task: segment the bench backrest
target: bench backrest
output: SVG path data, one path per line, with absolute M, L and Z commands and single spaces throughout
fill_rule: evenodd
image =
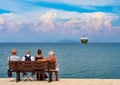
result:
M 9 61 L 9 68 L 13 71 L 39 71 L 42 70 L 40 71 L 45 70 L 55 69 L 56 67 L 55 63 L 48 61 Z

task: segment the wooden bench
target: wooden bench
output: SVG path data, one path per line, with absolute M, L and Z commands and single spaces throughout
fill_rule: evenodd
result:
M 16 72 L 16 82 L 20 81 L 21 80 L 20 77 L 20 73 L 25 72 L 40 72 L 38 73 L 48 72 L 48 79 L 49 77 L 48 82 L 51 82 L 52 80 L 52 72 L 54 72 L 56 67 L 55 63 L 51 63 L 50 61 L 44 61 L 40 60 L 42 61 L 9 61 L 9 70 L 13 71 L 11 72 Z

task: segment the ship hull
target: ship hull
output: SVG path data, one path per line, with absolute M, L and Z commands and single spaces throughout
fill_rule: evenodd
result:
M 87 44 L 88 43 L 88 39 L 81 39 L 81 43 L 83 44 Z

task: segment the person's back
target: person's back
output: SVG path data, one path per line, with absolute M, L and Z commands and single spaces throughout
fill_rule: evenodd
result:
M 32 51 L 28 50 L 26 51 L 26 55 L 22 57 L 21 61 L 34 61 L 35 60 L 33 56 L 31 56 L 31 52 Z M 33 72 L 32 72 L 29 78 L 30 80 L 34 80 L 33 79 L 32 77 L 33 77 L 35 73 Z M 25 72 L 23 72 L 24 79 L 26 82 L 27 78 L 26 75 L 28 74 Z
M 44 58 L 43 54 L 42 56 L 42 51 L 39 49 L 38 48 L 37 54 L 35 58 L 35 61 L 38 61 Z
M 17 51 L 14 47 L 11 52 L 11 56 L 8 57 L 8 65 L 10 61 L 19 61 L 20 60 L 19 56 L 15 55 L 17 54 Z M 10 65 L 9 68 L 7 72 L 9 77 L 12 77 L 12 73 L 10 69 Z
M 56 58 L 54 56 L 50 56 L 49 60 L 51 60 L 49 61 L 54 63 L 55 62 L 56 64 Z
M 25 61 L 34 61 L 35 59 L 32 55 L 31 57 L 31 53 L 28 49 L 26 52 L 26 55 L 22 57 L 22 59 L 20 60 Z
M 31 61 L 31 55 L 26 56 L 28 55 L 23 56 L 25 57 L 25 61 Z
M 20 59 L 20 57 L 16 55 L 17 53 L 16 49 L 14 47 L 11 52 L 12 55 L 8 57 L 8 61 L 19 61 Z
M 49 58 L 50 62 L 52 62 L 56 64 L 56 70 L 55 68 L 56 72 L 55 70 L 56 81 L 58 81 L 58 75 L 59 67 L 57 65 L 57 59 L 55 57 L 55 53 L 52 51 L 49 52 L 50 57 Z
M 19 61 L 20 60 L 19 56 L 15 56 L 15 54 L 13 57 L 13 55 L 9 57 L 8 56 L 8 60 L 13 61 Z

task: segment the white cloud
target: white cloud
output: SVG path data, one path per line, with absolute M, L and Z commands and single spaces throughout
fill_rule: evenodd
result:
M 0 17 L 0 32 L 3 28 L 2 25 L 3 25 L 5 21 L 4 18 Z
M 69 33 L 78 33 L 78 34 L 83 32 L 84 33 L 93 34 L 94 31 L 96 34 L 101 34 L 99 33 L 106 31 L 104 32 L 108 32 L 108 30 L 114 30 L 112 29 L 113 25 L 112 27 L 112 22 L 118 18 L 118 16 L 114 14 L 100 12 L 88 13 L 81 13 L 69 12 L 65 13 L 67 12 L 63 12 L 59 13 L 61 12 L 56 12 L 56 17 L 58 21 L 60 20 L 62 21 L 63 19 L 64 23 L 61 28 L 62 29 L 63 27 L 65 32 L 67 32 L 69 29 Z M 55 27 L 58 28 L 60 27 Z M 65 22 L 64 20 L 65 18 Z
M 105 20 L 103 24 L 105 27 L 110 28 L 111 28 L 112 24 L 111 26 L 111 21 L 109 20 Z
M 22 22 L 18 16 L 12 13 L 7 13 L 9 14 L 2 14 L 0 17 L 2 17 L 4 21 L 4 24 L 1 25 L 2 29 L 6 30 L 6 32 L 18 32 L 22 25 Z
M 36 12 L 36 13 L 31 14 L 30 12 L 26 14 L 19 14 L 19 15 L 12 13 L 4 14 L 0 15 L 0 29 L 3 30 L 3 29 L 7 32 L 18 32 L 22 30 L 22 31 L 37 32 L 37 33 L 41 32 L 46 33 L 44 32 L 49 32 L 56 33 L 60 35 L 71 35 L 69 34 L 78 35 L 84 33 L 91 35 L 95 35 L 93 34 L 100 35 L 101 33 L 106 34 L 111 34 L 111 32 L 115 32 L 112 34 L 114 34 L 119 31 L 119 26 L 114 26 L 113 22 L 117 19 L 119 18 L 119 16 L 114 14 L 106 13 L 102 12 L 86 13 L 68 12 L 62 11 L 50 10 L 43 13 Z
M 5 20 L 4 22 L 4 18 L 0 17 L 0 25 L 4 24 Z
M 3 25 L 5 21 L 4 18 L 0 17 L 0 32 L 3 28 L 2 25 Z
M 39 18 L 34 19 L 33 24 L 32 22 L 32 27 L 33 29 L 32 30 L 36 32 L 44 32 L 54 30 L 55 26 L 54 27 L 55 22 L 54 21 L 55 17 L 55 13 L 53 12 L 45 12 L 47 13 L 43 13 L 42 15 L 36 16 Z

